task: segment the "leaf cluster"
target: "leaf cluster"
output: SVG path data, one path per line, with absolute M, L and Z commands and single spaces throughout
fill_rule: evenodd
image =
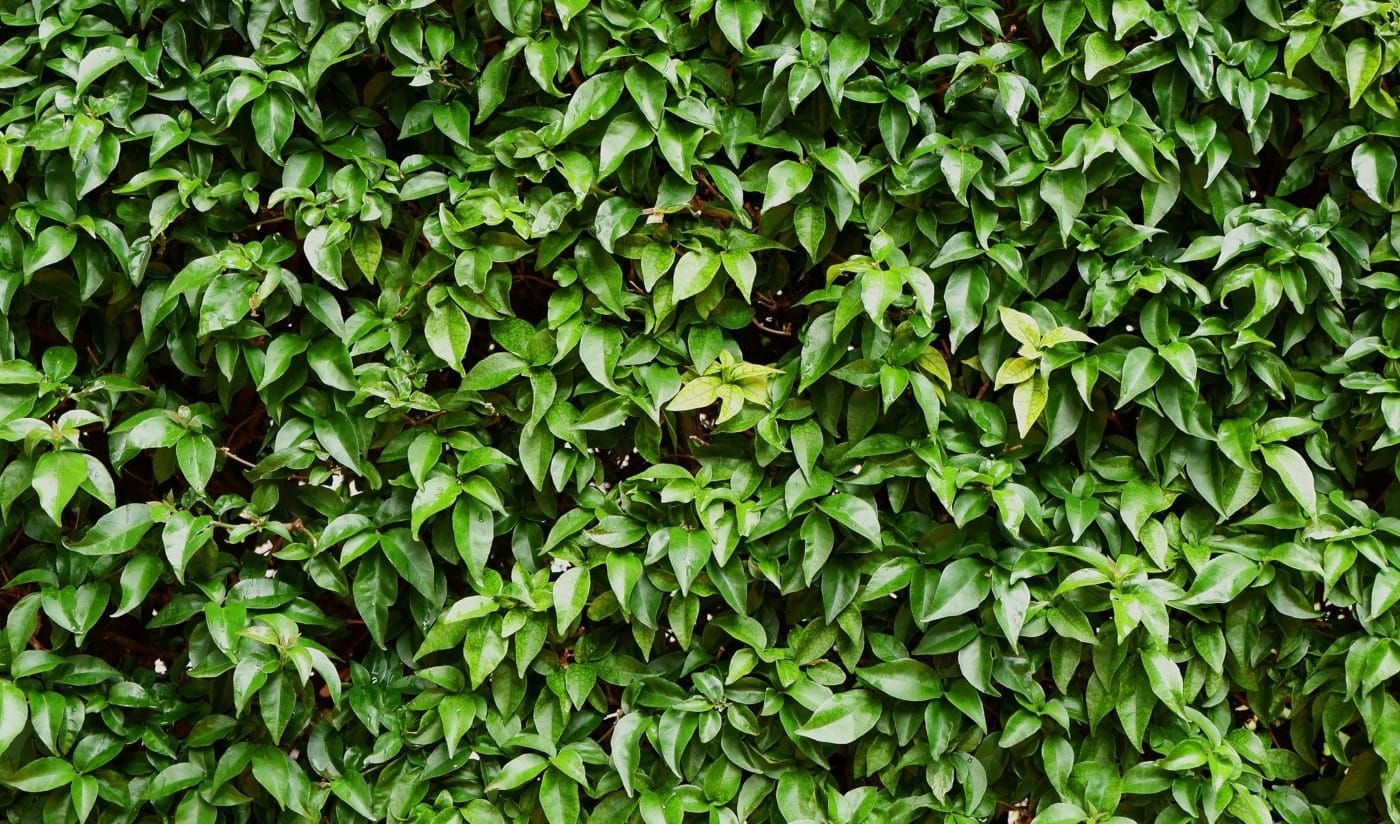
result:
M 946 822 L 1344 824 L 1400 819 L 1400 229 L 1396 220 L 1400 15 L 1393 3 L 1359 0 L 26 0 L 0 6 L 0 817 L 10 822 L 355 822 L 601 824 Z

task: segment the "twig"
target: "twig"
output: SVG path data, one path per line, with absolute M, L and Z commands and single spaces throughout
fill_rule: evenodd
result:
M 243 458 L 232 451 L 227 447 L 221 446 L 217 449 L 228 458 L 249 468 L 256 468 L 257 465 Z
M 558 289 L 558 283 L 535 275 L 522 272 L 518 272 L 513 275 L 513 280 L 517 280 L 535 283 L 539 284 L 551 289 Z
M 447 410 L 440 410 L 427 414 L 420 418 L 416 419 L 409 417 L 405 418 L 410 426 L 417 426 L 425 424 L 445 414 Z
M 789 330 L 782 330 L 770 327 L 760 322 L 755 318 L 752 322 L 754 326 L 764 331 L 777 335 L 787 337 L 791 337 L 793 333 Z

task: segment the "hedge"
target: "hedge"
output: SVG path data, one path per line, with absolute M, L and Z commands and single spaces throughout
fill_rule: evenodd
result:
M 1400 11 L 1377 0 L 390 0 L 9 0 L 0 4 L 0 812 L 5 821 L 617 823 L 1216 822 L 1319 824 L 1400 821 L 1400 223 L 1396 222 Z

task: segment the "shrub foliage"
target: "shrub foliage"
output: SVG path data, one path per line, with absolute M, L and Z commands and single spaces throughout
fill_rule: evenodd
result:
M 10 822 L 397 820 L 489 824 L 989 821 L 1019 810 L 1056 822 L 1363 822 L 1400 817 L 1400 491 L 1400 242 L 1394 218 L 1400 111 L 1388 90 L 1400 53 L 1394 4 L 1364 0 L 949 0 L 9 0 L 0 19 L 0 809 Z

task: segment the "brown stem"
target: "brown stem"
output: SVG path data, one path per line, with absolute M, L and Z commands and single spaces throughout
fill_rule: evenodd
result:
M 255 468 L 256 464 L 245 459 L 233 452 L 229 448 L 221 446 L 217 449 L 228 458 L 249 468 Z
M 782 330 L 767 326 L 756 319 L 753 319 L 752 325 L 761 330 L 777 335 L 785 337 L 791 337 L 793 333 L 789 330 Z

